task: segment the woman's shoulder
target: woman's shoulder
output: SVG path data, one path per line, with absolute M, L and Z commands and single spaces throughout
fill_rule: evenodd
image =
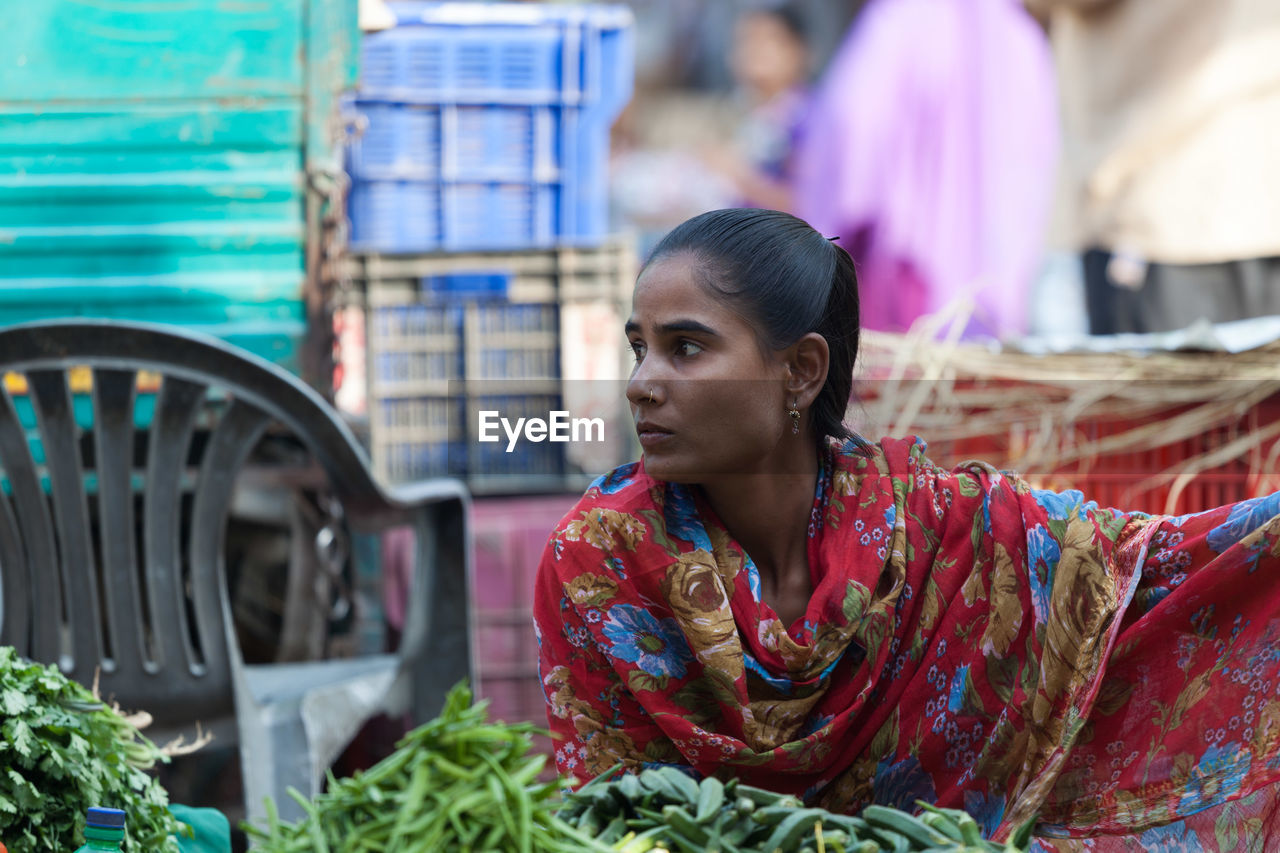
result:
M 610 560 L 634 551 L 639 544 L 648 538 L 648 529 L 654 520 L 644 512 L 659 508 L 663 485 L 647 475 L 641 463 L 629 463 L 598 477 L 550 532 L 543 560 L 545 571 L 553 565 L 568 565 L 578 562 L 598 563 L 602 553 Z
M 856 435 L 835 447 L 837 467 L 850 472 L 858 472 L 899 479 L 907 479 L 909 483 L 919 485 L 928 480 L 945 480 L 957 478 L 969 478 L 982 483 L 1000 482 L 1005 479 L 1018 480 L 1017 472 L 1003 471 L 982 460 L 968 459 L 948 467 L 937 464 L 928 454 L 928 444 L 924 438 L 914 435 L 899 437 L 882 437 L 874 442 Z
M 660 499 L 662 484 L 650 477 L 644 470 L 642 463 L 637 461 L 622 465 L 596 478 L 587 488 L 583 494 L 557 525 L 557 530 L 561 530 L 594 514 L 633 514 L 644 509 L 654 508 Z
M 909 465 L 916 465 L 922 460 L 926 461 L 925 453 L 927 446 L 923 440 L 915 436 L 901 438 L 887 437 L 872 440 L 855 433 L 847 439 L 831 441 L 830 447 L 838 468 L 889 474 L 894 470 Z

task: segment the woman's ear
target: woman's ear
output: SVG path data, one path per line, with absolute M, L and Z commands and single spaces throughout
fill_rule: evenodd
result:
M 788 349 L 788 370 L 787 387 L 788 395 L 796 398 L 801 406 L 807 407 L 816 399 L 825 383 L 829 367 L 829 349 L 826 339 L 816 332 L 809 332 Z

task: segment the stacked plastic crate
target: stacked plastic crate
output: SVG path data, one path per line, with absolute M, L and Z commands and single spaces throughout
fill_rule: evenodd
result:
M 533 577 L 546 535 L 588 479 L 625 459 L 627 448 L 592 460 L 583 445 L 525 441 L 508 453 L 507 442 L 478 442 L 479 412 L 493 410 L 510 420 L 564 410 L 585 414 L 595 404 L 626 410 L 619 385 L 625 356 L 622 323 L 635 273 L 634 251 L 626 240 L 611 238 L 607 214 L 609 129 L 632 93 L 632 14 L 624 7 L 517 4 L 393 2 L 398 26 L 364 38 L 360 89 L 353 110 L 358 133 L 349 151 L 351 243 L 346 270 L 363 324 L 367 411 L 373 461 L 386 480 L 409 481 L 439 475 L 463 476 L 475 493 L 477 662 L 479 693 L 491 699 L 496 717 L 544 721 L 530 610 Z
M 349 276 L 363 296 L 367 324 L 368 410 L 374 462 L 388 480 L 405 481 L 440 475 L 462 476 L 477 493 L 551 491 L 578 486 L 588 472 L 576 469 L 562 444 L 525 442 L 509 453 L 504 442 L 478 443 L 479 411 L 497 411 L 509 421 L 565 409 L 565 352 L 578 344 L 569 338 L 606 317 L 618 330 L 607 356 L 622 359 L 621 317 L 634 273 L 634 253 L 609 235 L 607 178 L 610 126 L 631 96 L 633 72 L 632 15 L 624 6 L 395 2 L 397 27 L 366 36 L 362 50 L 361 83 L 353 108 L 358 132 L 349 152 L 351 244 Z
M 591 478 L 629 458 L 634 448 L 618 428 L 629 425 L 620 381 L 624 367 L 623 315 L 635 273 L 635 253 L 625 241 L 612 241 L 594 249 L 581 247 L 414 255 L 354 254 L 346 268 L 355 289 L 366 296 L 370 432 L 373 462 L 386 479 L 400 482 L 441 475 L 463 476 L 476 494 L 514 494 L 580 490 Z M 578 415 L 601 415 L 610 428 L 602 443 L 519 442 L 511 449 L 504 434 L 498 442 L 479 442 L 480 414 L 495 411 L 510 422 L 562 410 Z

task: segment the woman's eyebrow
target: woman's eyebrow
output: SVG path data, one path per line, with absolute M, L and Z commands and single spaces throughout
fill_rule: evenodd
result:
M 720 337 L 719 333 L 713 329 L 697 321 L 689 319 L 681 319 L 658 325 L 655 330 L 660 334 L 667 334 L 683 332 L 695 332 L 714 337 Z M 627 335 L 641 332 L 640 324 L 633 320 L 628 320 L 624 326 L 624 330 Z
M 713 329 L 697 321 L 689 319 L 682 319 L 659 325 L 656 329 L 662 334 L 666 334 L 682 332 L 696 332 L 715 337 L 719 337 L 719 333 Z

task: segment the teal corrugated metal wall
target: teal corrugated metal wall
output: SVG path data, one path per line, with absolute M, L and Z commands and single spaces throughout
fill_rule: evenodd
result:
M 355 81 L 356 0 L 41 0 L 0 4 L 0 28 L 10 46 L 0 57 L 0 324 L 61 315 L 114 316 L 174 323 L 211 332 L 294 369 L 304 329 L 305 166 L 332 168 L 337 152 L 336 95 Z

